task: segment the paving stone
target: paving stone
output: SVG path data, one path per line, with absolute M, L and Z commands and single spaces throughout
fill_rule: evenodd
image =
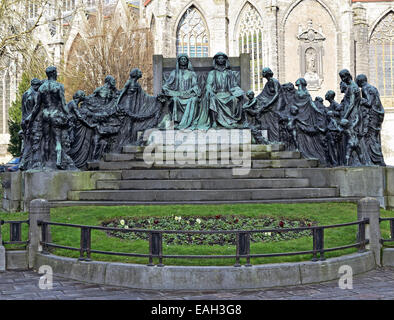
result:
M 40 275 L 31 271 L 8 271 L 1 275 L 1 279 L 12 280 L 12 283 L 0 283 L 0 300 L 93 300 L 177 300 L 181 299 L 190 300 L 305 300 L 394 300 L 394 284 L 386 279 L 392 279 L 394 268 L 380 268 L 364 274 L 355 276 L 353 280 L 353 290 L 343 290 L 338 287 L 338 280 L 324 283 L 260 290 L 226 291 L 159 291 L 137 290 L 111 286 L 106 286 L 59 278 L 55 276 L 52 290 L 41 290 L 38 286 Z M 27 282 L 23 288 L 23 280 Z

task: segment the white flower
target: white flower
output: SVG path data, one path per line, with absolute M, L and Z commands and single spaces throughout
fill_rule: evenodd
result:
M 175 220 L 178 221 L 180 221 L 182 219 L 181 216 L 175 216 Z
M 269 236 L 271 236 L 271 232 L 265 232 L 264 235 Z
M 197 218 L 196 221 L 196 223 L 200 224 L 201 223 L 201 219 Z
M 128 229 L 129 229 L 129 227 L 127 225 L 123 228 Z
M 120 223 L 123 227 L 125 225 L 125 221 L 122 219 L 121 221 L 120 219 Z

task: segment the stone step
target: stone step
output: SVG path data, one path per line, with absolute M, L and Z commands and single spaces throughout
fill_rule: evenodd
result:
M 97 181 L 96 186 L 98 190 L 198 190 L 200 189 L 205 190 L 214 189 L 212 190 L 223 189 L 250 189 L 283 188 L 302 188 L 309 187 L 309 179 L 233 179 L 235 180 L 223 179 L 219 180 L 215 179 L 207 179 L 205 180 L 124 180 L 102 181 Z
M 279 159 L 277 160 L 252 160 L 252 168 L 256 168 L 254 169 L 261 168 L 310 168 L 317 167 L 319 164 L 319 160 L 315 159 Z
M 138 160 L 157 161 L 169 160 L 184 161 L 197 160 L 206 159 L 204 160 L 215 159 L 220 160 L 224 159 L 241 160 L 245 159 L 249 155 L 239 152 L 232 154 L 228 152 L 196 152 L 188 152 L 180 153 L 182 152 L 156 153 L 126 153 L 118 154 L 114 153 L 104 154 L 104 162 L 117 162 Z M 251 152 L 250 155 L 251 159 L 258 159 L 262 160 L 267 159 L 300 159 L 301 155 L 300 152 L 292 151 L 280 151 L 278 152 Z
M 348 202 L 355 203 L 361 198 L 359 197 L 332 197 L 328 198 L 310 198 L 288 199 L 264 200 L 222 201 L 171 201 L 172 202 L 164 201 L 156 201 L 152 202 L 144 201 L 50 201 L 49 203 L 52 208 L 60 207 L 79 206 L 123 206 L 146 205 L 184 205 L 188 204 L 199 205 L 206 205 L 229 204 L 265 204 L 280 203 L 284 204 L 295 203 L 325 203 L 329 202 L 348 203 Z
M 114 202 L 121 201 L 165 201 L 169 202 L 176 201 L 182 201 L 186 202 L 193 201 L 232 201 L 255 200 L 268 200 L 287 199 L 310 198 L 325 198 L 338 196 L 338 190 L 335 188 L 286 188 L 282 189 L 252 189 L 240 190 L 238 189 L 214 190 L 127 190 L 69 191 L 67 199 L 75 201 L 81 200 L 86 201 L 110 201 Z
M 152 180 L 173 179 L 177 180 L 184 179 L 190 180 L 197 179 L 229 179 L 246 178 L 250 179 L 255 178 L 283 178 L 287 177 L 294 178 L 301 178 L 303 177 L 286 176 L 285 169 L 279 168 L 281 169 L 250 169 L 249 173 L 243 176 L 233 175 L 233 169 L 156 169 L 154 170 L 150 169 L 146 170 L 142 169 L 136 170 L 122 170 L 122 179 L 127 180 L 133 180 L 131 179 L 141 180 L 154 179 Z
M 214 161 L 217 162 L 213 164 L 208 161 L 204 164 L 200 161 L 186 161 L 182 163 L 175 161 L 172 163 L 169 161 L 163 161 L 163 163 L 151 163 L 143 161 L 100 161 L 98 165 L 98 170 L 119 170 L 142 169 L 157 168 L 161 169 L 168 168 L 179 168 L 183 169 L 192 168 L 248 168 L 248 160 L 240 160 L 234 159 L 228 161 L 222 160 Z M 251 167 L 256 169 L 261 168 L 310 168 L 317 167 L 319 163 L 319 160 L 309 159 L 278 159 L 274 160 L 251 160 Z M 89 168 L 97 170 L 97 166 L 96 163 L 94 168 Z
M 144 153 L 145 149 L 149 152 L 172 152 L 176 151 L 178 152 L 199 150 L 199 148 L 203 148 L 207 151 L 212 151 L 223 152 L 231 151 L 231 145 L 220 145 L 214 144 L 210 145 L 200 146 L 192 144 L 183 144 L 180 146 L 173 146 L 163 145 L 139 146 L 127 145 L 122 148 L 122 153 Z M 250 145 L 247 151 L 256 152 L 276 152 L 285 150 L 284 144 L 261 145 L 254 144 Z M 244 151 L 244 147 L 241 143 L 238 150 L 240 151 Z

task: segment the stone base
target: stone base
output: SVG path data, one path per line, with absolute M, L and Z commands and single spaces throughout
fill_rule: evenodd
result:
M 28 255 L 27 250 L 18 250 L 12 251 L 14 250 L 8 250 L 6 253 L 6 269 L 9 270 L 28 270 Z
M 0 244 L 0 272 L 4 272 L 6 269 L 6 255 L 4 246 L 1 246 Z
M 394 267 L 394 248 L 384 248 L 382 254 L 382 265 L 385 267 Z
M 94 261 L 90 262 L 81 262 L 75 259 L 50 255 L 38 254 L 35 263 L 36 268 L 42 265 L 47 265 L 51 266 L 55 275 L 66 278 L 99 284 L 149 290 L 229 290 L 270 288 L 284 286 L 298 285 L 315 283 L 337 279 L 341 276 L 338 269 L 343 265 L 350 265 L 353 269 L 353 276 L 372 270 L 376 267 L 372 251 L 328 259 L 324 261 L 312 262 L 283 263 L 260 265 L 254 265 L 250 267 L 218 267 L 214 266 L 208 267 L 190 267 L 178 266 L 152 267 L 143 265 Z

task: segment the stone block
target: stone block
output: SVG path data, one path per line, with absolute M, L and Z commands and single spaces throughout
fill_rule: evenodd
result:
M 332 169 L 331 181 L 330 184 L 340 187 L 340 197 L 352 197 L 356 196 L 365 197 L 373 197 L 380 198 L 385 196 L 385 167 L 341 167 Z
M 2 185 L 3 195 L 3 199 L 6 199 L 12 201 L 21 201 L 23 196 L 22 183 L 22 172 L 18 171 L 19 172 L 6 172 L 0 173 L 0 180 Z
M 300 152 L 296 151 L 280 151 L 278 152 L 271 152 L 271 159 L 299 159 L 301 156 Z
M 334 197 L 338 194 L 335 188 L 289 188 L 287 189 L 270 189 L 250 190 L 253 200 L 266 200 L 277 199 L 275 200 L 284 199 L 296 199 L 319 198 L 325 198 Z
M 27 270 L 29 269 L 28 262 L 28 252 L 25 250 L 7 250 L 6 253 L 6 269 L 9 270 Z
M 6 269 L 6 254 L 5 247 L 1 245 L 1 241 L 0 243 L 0 272 L 4 272 Z
M 310 187 L 328 187 L 335 186 L 330 184 L 331 173 L 333 169 L 329 168 L 286 168 L 285 171 L 285 176 L 291 178 L 308 178 L 310 182 Z
M 373 253 L 371 252 L 367 252 L 363 253 L 359 253 L 335 258 L 328 259 L 325 261 L 309 262 L 305 262 L 300 264 L 300 275 L 302 284 L 313 283 L 328 281 L 338 279 L 340 276 L 339 272 L 339 268 L 344 265 L 349 265 L 353 271 L 353 275 L 363 273 L 371 270 L 375 268 L 376 266 Z
M 88 282 L 97 283 L 104 283 L 105 276 L 107 264 L 106 262 L 93 261 L 87 262 L 82 261 L 78 261 L 72 265 L 72 269 L 71 267 L 70 277 L 74 279 Z
M 22 200 L 12 200 L 2 198 L 2 209 L 6 211 L 11 213 L 18 212 L 22 211 L 24 206 Z
M 382 254 L 382 266 L 385 267 L 394 267 L 394 248 L 384 248 Z
M 173 170 L 169 170 L 170 179 L 178 179 L 176 180 L 183 179 L 231 179 L 232 177 L 232 170 L 230 169 L 184 169 L 186 170 L 179 169 L 175 169 Z
M 122 173 L 122 179 L 126 180 L 133 179 L 144 179 L 148 180 L 155 179 L 169 179 L 170 177 L 170 171 L 168 170 L 147 170 L 142 169 L 138 170 L 123 170 Z
M 394 197 L 394 167 L 389 166 L 391 167 L 385 167 L 386 174 L 387 192 L 387 196 L 392 197 Z M 390 206 L 394 207 L 394 203 Z
M 318 160 L 300 159 L 282 159 L 278 160 L 253 160 L 252 163 L 252 167 L 255 168 L 305 168 L 316 167 L 318 164 Z
M 379 202 L 376 198 L 366 197 L 358 201 L 357 208 L 357 216 L 359 221 L 361 220 L 368 219 L 369 223 L 365 227 L 365 237 L 370 243 L 366 245 L 366 249 L 371 250 L 375 257 L 376 265 L 381 265 L 381 248 L 382 246 L 380 242 L 381 238 L 380 225 L 380 206 Z
M 278 286 L 287 286 L 300 284 L 299 270 L 294 264 L 275 264 L 268 265 L 236 268 L 232 267 L 187 267 L 167 266 L 163 268 L 132 265 L 112 263 L 108 265 L 106 272 L 106 285 L 125 286 L 135 288 L 141 287 L 153 290 L 193 290 L 219 290 L 253 289 Z
M 121 179 L 121 172 L 113 171 L 104 172 L 84 171 L 66 171 L 55 171 L 51 172 L 25 172 L 25 199 L 24 197 L 25 204 L 30 202 L 31 200 L 41 198 L 51 201 L 56 200 L 56 201 L 67 200 L 68 191 L 73 190 L 94 190 L 96 187 L 96 181 L 101 180 L 108 180 Z
M 46 265 L 52 266 L 51 267 L 54 275 L 58 275 L 67 278 L 71 278 L 72 269 L 74 264 L 78 263 L 77 259 L 63 257 L 59 256 L 55 256 L 50 254 L 46 255 L 40 253 L 36 255 L 34 266 L 34 271 L 38 271 L 41 266 Z
M 108 162 L 115 161 L 128 161 L 135 160 L 136 156 L 135 154 L 131 153 L 126 153 L 124 154 L 105 154 L 104 157 L 104 161 Z
M 109 181 L 99 181 L 97 184 L 97 189 L 118 190 L 189 190 L 202 189 L 207 190 L 230 189 L 240 189 L 279 188 L 301 188 L 308 187 L 309 183 L 308 179 L 195 179 L 193 180 L 131 180 Z
M 139 168 L 143 169 L 147 169 L 152 167 L 152 164 L 149 164 L 142 161 L 124 161 L 120 162 L 100 162 L 99 166 L 100 170 L 127 170 Z
M 390 209 L 394 209 L 394 196 L 388 196 L 386 197 L 387 201 L 387 208 Z

